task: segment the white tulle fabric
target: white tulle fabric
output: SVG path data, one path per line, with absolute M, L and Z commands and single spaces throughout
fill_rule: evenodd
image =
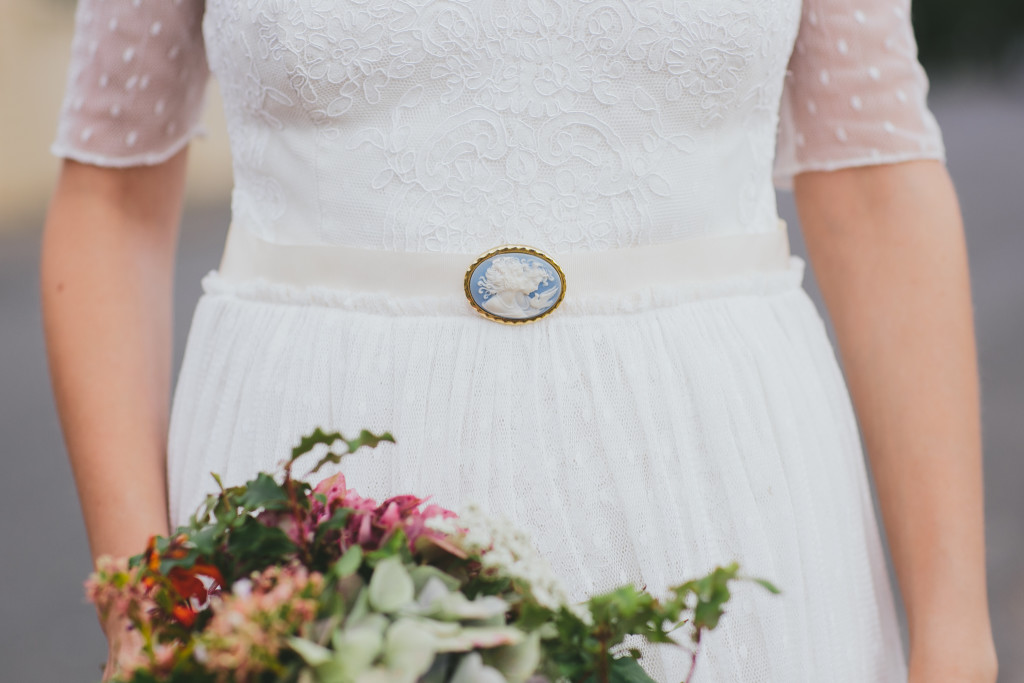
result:
M 54 149 L 62 156 L 113 166 L 160 162 L 195 134 L 209 62 L 223 92 L 235 170 L 234 221 L 271 242 L 476 254 L 499 244 L 519 241 L 558 254 L 656 244 L 701 235 L 760 233 L 776 229 L 774 185 L 787 186 L 796 172 L 944 156 L 941 135 L 926 105 L 928 82 L 916 59 L 908 4 L 900 0 L 377 0 L 87 0 L 81 1 L 66 103 Z M 454 291 L 450 297 L 391 298 L 373 294 L 229 281 L 215 271 L 205 279 L 174 400 L 167 457 L 171 522 L 182 523 L 214 485 L 211 470 L 232 485 L 270 467 L 313 427 L 391 430 L 399 444 L 343 462 L 351 483 L 370 496 L 416 491 L 453 508 L 470 499 L 525 526 L 577 597 L 632 579 L 654 591 L 731 559 L 784 588 L 779 598 L 742 585 L 720 630 L 708 639 L 696 680 L 702 683 L 903 682 L 906 671 L 860 444 L 848 396 L 820 318 L 800 286 L 803 262 L 777 272 L 655 290 L 649 287 L 573 303 L 537 324 L 513 328 L 483 320 Z M 643 661 L 658 681 L 680 681 L 690 665 L 684 654 L 660 647 Z
M 697 683 L 906 682 L 906 675 L 893 603 L 852 410 L 822 322 L 800 285 L 803 263 L 795 257 L 788 270 L 569 306 L 540 323 L 514 329 L 476 317 L 459 297 L 407 299 L 227 282 L 214 272 L 205 279 L 175 397 L 169 451 L 170 515 L 180 524 L 216 486 L 210 471 L 232 484 L 275 467 L 300 436 L 323 424 L 351 433 L 363 428 L 392 431 L 398 445 L 356 455 L 341 464 L 351 486 L 378 499 L 399 492 L 418 492 L 454 509 L 471 500 L 527 529 L 575 599 L 631 581 L 660 595 L 667 586 L 737 559 L 748 574 L 774 579 L 786 592 L 775 598 L 749 584 L 740 586 L 721 628 L 704 641 Z M 690 662 L 681 650 L 645 647 L 644 666 L 658 682 L 676 683 L 684 678 Z

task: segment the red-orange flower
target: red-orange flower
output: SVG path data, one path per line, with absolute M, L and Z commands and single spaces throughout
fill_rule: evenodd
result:
M 188 604 L 179 604 L 174 607 L 172 611 L 173 617 L 180 623 L 187 628 L 191 628 L 195 622 L 196 618 L 196 612 Z
M 178 622 L 187 627 L 191 627 L 196 619 L 196 611 L 193 607 L 192 598 L 196 599 L 200 605 L 208 601 L 211 591 L 224 585 L 223 576 L 217 567 L 209 563 L 198 562 L 190 567 L 175 566 L 167 572 L 166 578 L 174 595 L 180 602 L 172 610 L 172 615 Z M 148 573 L 143 578 L 143 584 L 150 588 L 159 582 L 161 561 L 165 559 L 175 560 L 187 557 L 190 551 L 186 544 L 189 538 L 184 533 L 171 538 L 167 549 L 162 553 L 158 552 L 156 546 L 157 536 L 150 537 L 145 556 Z M 199 578 L 201 575 L 211 579 L 210 586 Z
M 174 590 L 183 602 L 173 608 L 172 616 L 186 627 L 190 627 L 194 624 L 197 612 L 193 609 L 191 599 L 196 598 L 200 604 L 207 602 L 212 588 L 223 586 L 223 578 L 219 570 L 213 565 L 202 563 L 197 563 L 191 568 L 175 567 L 170 570 L 168 577 Z M 213 580 L 209 589 L 199 576 L 205 576 Z
M 181 599 L 186 600 L 195 597 L 203 601 L 206 597 L 206 589 L 203 583 L 191 570 L 180 567 L 175 567 L 169 572 L 168 577 L 174 590 Z
M 146 555 L 147 566 L 150 571 L 155 572 L 159 572 L 160 560 L 160 556 L 156 548 L 157 535 L 152 535 L 149 539 L 147 546 Z
M 223 579 L 218 569 L 210 564 L 197 564 L 190 568 L 175 567 L 170 570 L 168 577 L 179 597 L 186 600 L 193 597 L 203 602 L 208 598 L 208 592 L 206 585 L 197 577 L 206 576 L 212 579 L 217 586 L 223 585 Z
M 196 574 L 200 574 L 208 577 L 214 580 L 216 586 L 222 587 L 224 585 L 224 581 L 222 575 L 217 567 L 211 564 L 205 563 L 195 563 L 192 569 Z

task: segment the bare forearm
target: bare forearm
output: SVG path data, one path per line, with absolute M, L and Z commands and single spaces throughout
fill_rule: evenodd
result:
M 65 170 L 48 216 L 43 245 L 41 287 L 46 339 L 55 397 L 94 559 L 101 554 L 130 555 L 141 551 L 149 534 L 168 532 L 164 470 L 169 388 L 173 262 L 180 188 L 138 179 L 153 171 L 125 171 L 126 179 L 105 182 L 119 173 L 73 167 Z M 184 164 L 184 155 L 172 163 Z
M 956 197 L 943 166 L 936 162 L 917 162 L 826 173 L 811 173 L 797 178 L 797 200 L 809 252 L 837 333 L 842 359 L 873 471 L 895 565 L 907 609 L 913 657 L 933 657 L 927 650 L 954 646 L 988 648 L 990 635 L 985 578 L 979 396 L 966 250 Z

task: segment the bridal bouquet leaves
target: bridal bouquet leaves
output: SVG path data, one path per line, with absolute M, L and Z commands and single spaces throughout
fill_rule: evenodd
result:
M 379 503 L 356 494 L 338 473 L 314 486 L 291 475 L 295 460 L 320 446 L 329 449 L 309 474 L 361 448 L 394 439 L 364 431 L 354 441 L 318 430 L 297 445 L 285 464 L 282 482 L 264 472 L 242 486 L 220 489 L 170 538 L 152 536 L 145 552 L 126 560 L 103 556 L 86 583 L 87 595 L 106 620 L 113 615 L 128 625 L 115 680 L 130 683 L 394 683 L 651 682 L 637 661 L 639 651 L 624 646 L 626 636 L 633 633 L 652 642 L 677 644 L 669 632 L 686 626 L 695 664 L 701 634 L 717 625 L 730 594 L 729 582 L 739 578 L 737 565 L 716 569 L 706 577 L 673 587 L 662 601 L 629 585 L 571 605 L 563 588 L 523 533 L 470 507 L 459 515 L 412 495 L 399 495 Z

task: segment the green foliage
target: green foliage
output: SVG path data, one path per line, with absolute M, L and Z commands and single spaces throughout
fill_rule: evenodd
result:
M 406 535 L 400 530 L 398 530 L 388 537 L 382 545 L 378 548 L 365 552 L 363 556 L 363 561 L 368 568 L 375 568 L 380 561 L 386 559 L 393 557 L 397 557 L 402 560 L 409 563 L 413 562 L 413 555 L 411 550 L 409 549 Z
M 653 643 L 679 643 L 670 634 L 683 624 L 690 624 L 690 640 L 695 644 L 691 655 L 695 660 L 702 633 L 716 628 L 725 612 L 725 605 L 731 597 L 730 582 L 747 579 L 774 593 L 780 592 L 772 584 L 762 579 L 748 579 L 739 575 L 739 565 L 734 563 L 724 567 L 718 567 L 704 577 L 669 588 L 669 598 L 661 601 L 631 585 L 622 586 L 609 592 L 591 597 L 586 604 L 592 618 L 592 624 L 585 623 L 578 615 L 565 608 L 553 616 L 559 637 L 545 641 L 546 668 L 544 672 L 551 680 L 562 679 L 599 683 L 653 682 L 638 664 L 639 650 L 630 650 L 627 654 L 616 656 L 612 653 L 624 642 L 627 635 L 636 634 Z M 544 615 L 527 612 L 522 615 L 524 620 L 533 623 L 543 620 Z M 688 620 L 679 621 L 686 612 L 693 616 Z
M 608 683 L 651 683 L 653 679 L 644 671 L 636 659 L 631 657 L 622 657 L 611 661 L 608 671 Z M 590 681 L 597 681 L 597 677 L 590 677 Z
M 168 571 L 175 566 L 188 568 L 203 560 L 235 569 L 224 574 L 226 585 L 256 569 L 284 561 L 301 550 L 283 529 L 258 522 L 255 517 L 262 512 L 291 512 L 300 516 L 309 510 L 311 485 L 291 477 L 291 465 L 319 445 L 331 447 L 339 441 L 345 446 L 342 452 L 330 452 L 318 461 L 312 471 L 316 472 L 328 462 L 338 464 L 343 457 L 365 447 L 374 448 L 383 442 L 395 442 L 389 433 L 377 435 L 363 429 L 355 439 L 347 439 L 339 432 L 326 433 L 319 428 L 302 439 L 292 452 L 285 469 L 285 480 L 280 485 L 270 474 L 262 472 L 242 486 L 225 487 L 217 473 L 211 473 L 221 492 L 209 495 L 187 524 L 177 528 L 174 535 L 183 534 L 188 538 L 185 554 L 173 559 L 162 559 L 161 571 Z M 338 536 L 348 520 L 349 512 L 341 508 L 327 521 L 318 525 L 311 547 L 323 549 L 330 545 L 329 541 Z M 314 571 L 325 571 L 336 557 L 330 554 L 321 553 L 304 558 Z M 169 540 L 158 536 L 156 550 L 162 554 L 167 550 Z M 131 558 L 132 566 L 138 566 L 145 557 L 143 552 Z M 327 499 L 318 493 L 322 505 Z
M 362 430 L 357 438 L 350 440 L 346 439 L 340 432 L 326 433 L 318 427 L 312 434 L 302 438 L 299 444 L 292 451 L 290 462 L 294 462 L 299 457 L 311 451 L 318 445 L 326 445 L 329 449 L 336 441 L 342 441 L 347 447 L 346 451 L 339 453 L 329 451 L 315 466 L 310 473 L 316 473 L 327 463 L 338 464 L 343 456 L 353 453 L 363 446 L 374 448 L 382 442 L 394 442 L 393 436 L 389 433 L 376 435 L 366 430 Z
M 289 497 L 284 488 L 280 485 L 269 475 L 265 473 L 259 473 L 257 477 L 246 484 L 245 489 L 237 499 L 237 506 L 250 510 L 256 510 L 262 508 L 268 510 L 285 510 L 289 508 Z
M 332 567 L 330 571 L 330 577 L 336 579 L 342 579 L 352 575 L 357 571 L 362 564 L 363 558 L 363 552 L 361 546 L 355 545 L 347 550 L 343 555 Z
M 631 585 L 621 586 L 575 606 L 540 600 L 524 577 L 488 559 L 489 545 L 463 546 L 460 534 L 430 537 L 415 505 L 396 514 L 396 508 L 361 500 L 352 492 L 330 483 L 316 494 L 308 483 L 292 478 L 291 467 L 301 457 L 324 445 L 329 452 L 318 460 L 313 472 L 359 449 L 394 439 L 364 431 L 355 440 L 319 430 L 301 440 L 285 463 L 283 482 L 263 472 L 242 486 L 228 487 L 214 474 L 219 488 L 171 538 L 153 537 L 149 550 L 130 559 L 137 576 L 159 587 L 152 596 L 158 610 L 137 621 L 151 654 L 155 644 L 177 643 L 173 661 L 159 675 L 138 671 L 130 683 L 180 682 L 207 683 L 327 683 L 374 675 L 374 680 L 444 682 L 454 677 L 475 681 L 490 669 L 512 683 L 524 683 L 534 672 L 558 683 L 654 683 L 639 663 L 640 651 L 623 647 L 628 636 L 686 648 L 695 664 L 702 633 L 717 628 L 732 596 L 731 582 L 749 580 L 776 594 L 779 590 L 765 580 L 742 577 L 735 563 L 669 589 L 663 600 Z M 211 577 L 226 591 L 242 578 L 282 574 L 284 568 L 304 572 L 307 592 L 290 594 L 278 611 L 258 612 L 253 625 L 279 639 L 279 650 L 253 645 L 243 649 L 252 668 L 246 674 L 222 670 L 215 678 L 193 654 L 195 648 L 245 636 L 251 628 L 230 636 L 211 627 L 214 640 L 204 640 L 203 629 L 215 619 L 215 609 L 195 611 L 187 600 L 208 596 L 196 577 Z M 110 584 L 118 590 L 131 589 L 128 572 L 111 575 Z M 287 621 L 288 609 L 309 599 L 296 621 Z M 256 577 L 243 589 L 256 592 L 260 580 Z M 417 523 L 402 527 L 403 514 Z M 673 634 L 685 625 L 683 638 Z
M 250 516 L 238 527 L 232 530 L 228 536 L 224 554 L 233 559 L 235 563 L 230 563 L 236 570 L 232 579 L 224 578 L 228 581 L 245 576 L 252 572 L 273 564 L 284 564 L 298 553 L 298 546 L 279 528 L 266 526 Z

